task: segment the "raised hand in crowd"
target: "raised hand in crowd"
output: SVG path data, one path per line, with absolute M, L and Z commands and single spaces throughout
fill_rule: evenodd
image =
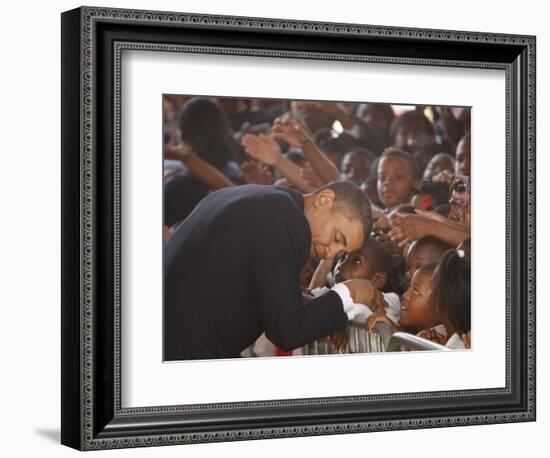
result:
M 306 158 L 322 182 L 320 185 L 340 180 L 340 171 L 330 160 L 326 155 L 322 153 L 313 140 L 312 136 L 304 125 L 299 121 L 287 116 L 275 120 L 272 130 L 272 137 L 283 140 L 293 146 L 298 147 L 302 150 Z M 315 189 L 320 186 L 314 186 Z
M 409 243 L 432 234 L 434 222 L 432 219 L 419 215 L 402 213 L 398 212 L 395 217 L 390 223 L 391 229 L 388 234 L 391 240 L 396 241 L 400 247 L 402 247 Z
M 300 169 L 300 176 L 308 183 L 315 188 L 319 188 L 325 184 L 325 183 L 319 176 L 312 167 L 309 163 Z
M 263 134 L 257 135 L 251 134 L 247 134 L 242 137 L 241 143 L 244 147 L 247 154 L 260 161 L 268 165 L 276 167 L 279 162 L 283 159 L 283 155 L 279 145 L 273 137 Z
M 272 134 L 273 138 L 282 140 L 290 145 L 302 149 L 305 144 L 309 142 L 313 142 L 313 138 L 304 125 L 299 121 L 288 116 L 275 119 L 272 129 Z
M 194 153 L 191 147 L 187 143 L 181 142 L 176 145 L 165 145 L 164 150 L 166 159 L 170 159 L 179 160 L 183 162 L 188 170 L 195 178 L 208 186 L 212 189 L 218 189 L 235 185 L 226 175 Z
M 241 142 L 246 152 L 252 157 L 267 164 L 276 168 L 281 174 L 287 178 L 290 183 L 303 192 L 311 192 L 316 189 L 307 183 L 300 175 L 300 167 L 283 155 L 279 145 L 273 137 L 263 134 L 258 135 L 250 134 L 245 134 L 242 139 Z

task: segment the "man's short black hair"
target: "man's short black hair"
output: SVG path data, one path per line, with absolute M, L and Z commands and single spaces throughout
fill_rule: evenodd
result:
M 335 209 L 343 214 L 349 220 L 357 218 L 361 221 L 363 226 L 365 240 L 372 231 L 372 215 L 371 204 L 367 196 L 358 185 L 349 181 L 330 182 L 315 191 L 316 194 L 326 189 L 331 189 L 335 194 Z

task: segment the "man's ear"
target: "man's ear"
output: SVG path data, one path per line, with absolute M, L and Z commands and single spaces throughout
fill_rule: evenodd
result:
M 371 280 L 371 282 L 377 289 L 381 290 L 384 286 L 385 285 L 387 280 L 387 276 L 385 272 L 378 272 L 376 273 L 375 273 Z
M 328 206 L 329 208 L 334 205 L 335 197 L 335 193 L 332 189 L 328 188 L 315 194 L 315 198 L 314 203 L 317 208 Z

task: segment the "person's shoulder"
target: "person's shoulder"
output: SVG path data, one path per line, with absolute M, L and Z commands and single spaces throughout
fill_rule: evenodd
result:
M 275 212 L 279 214 L 282 211 L 288 211 L 303 212 L 303 197 L 297 192 L 282 187 L 270 185 L 263 185 L 249 184 L 230 188 L 226 188 L 238 201 L 244 205 L 256 205 L 270 213 Z

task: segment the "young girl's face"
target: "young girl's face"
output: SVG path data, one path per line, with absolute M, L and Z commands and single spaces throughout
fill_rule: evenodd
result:
M 378 178 L 377 187 L 380 200 L 387 209 L 392 208 L 400 204 L 410 202 L 411 193 L 416 183 L 416 180 L 410 167 L 407 161 L 399 157 L 384 157 L 379 161 L 378 172 Z
M 412 328 L 422 330 L 430 328 L 439 323 L 430 315 L 428 300 L 431 290 L 431 270 L 425 270 L 419 269 L 413 274 L 410 285 L 403 295 L 402 300 L 400 314 L 400 322 L 403 327 L 408 328 Z
M 462 139 L 457 147 L 455 161 L 455 175 L 470 175 L 470 141 Z
M 335 280 L 337 283 L 351 279 L 364 279 L 371 280 L 375 273 L 374 263 L 369 262 L 369 257 L 366 249 L 362 249 L 353 252 L 339 260 L 334 270 Z

